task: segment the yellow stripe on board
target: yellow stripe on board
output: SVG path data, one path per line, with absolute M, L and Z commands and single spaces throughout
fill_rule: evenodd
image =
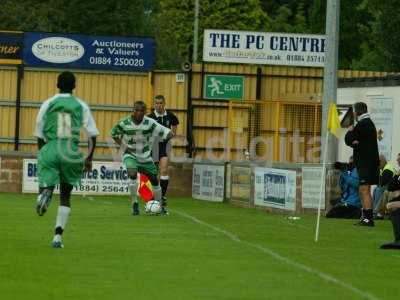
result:
M 22 60 L 20 59 L 0 59 L 0 64 L 6 64 L 10 65 L 8 64 L 18 65 L 22 64 Z
M 23 31 L 14 31 L 4 30 L 0 30 L 0 33 L 21 33 L 22 35 Z

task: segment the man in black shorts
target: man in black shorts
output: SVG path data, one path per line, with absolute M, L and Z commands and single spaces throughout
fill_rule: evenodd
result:
M 168 156 L 171 145 L 166 142 L 158 142 L 153 149 L 153 159 L 159 163 L 160 181 L 160 185 L 162 190 L 163 206 L 163 213 L 168 214 L 166 206 L 167 205 L 166 193 L 169 181 L 168 168 Z M 156 95 L 154 101 L 154 111 L 147 116 L 155 120 L 160 124 L 172 130 L 173 134 L 176 135 L 176 130 L 179 123 L 178 118 L 172 112 L 165 109 L 165 99 L 163 95 Z
M 361 220 L 357 225 L 366 226 L 374 226 L 371 191 L 371 185 L 377 185 L 379 182 L 379 157 L 377 139 L 377 132 L 375 126 L 368 113 L 367 106 L 364 102 L 356 102 L 353 107 L 353 114 L 358 123 L 354 126 L 351 126 L 345 136 L 345 144 L 353 148 L 354 163 L 358 171 L 359 177 L 359 192 L 363 207 Z

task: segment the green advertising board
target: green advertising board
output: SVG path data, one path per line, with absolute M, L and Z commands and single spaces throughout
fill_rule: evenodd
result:
M 204 98 L 207 99 L 235 100 L 243 100 L 244 96 L 244 76 L 219 75 L 207 74 L 204 79 Z

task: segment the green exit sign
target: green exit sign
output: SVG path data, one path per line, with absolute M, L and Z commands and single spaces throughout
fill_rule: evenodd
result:
M 212 99 L 235 100 L 243 100 L 244 94 L 244 76 L 218 75 L 206 74 L 204 82 L 204 97 L 207 99 Z

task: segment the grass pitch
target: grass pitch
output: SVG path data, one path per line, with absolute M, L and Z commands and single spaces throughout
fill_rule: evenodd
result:
M 300 220 L 288 220 L 284 215 L 270 214 L 257 210 L 234 207 L 229 205 L 184 199 L 169 199 L 171 214 L 165 217 L 131 216 L 127 197 L 86 197 L 74 196 L 72 200 L 72 212 L 64 236 L 65 249 L 51 249 L 50 244 L 52 238 L 58 199 L 56 194 L 50 209 L 44 217 L 38 217 L 34 210 L 36 195 L 0 194 L 0 285 L 1 299 L 82 299 L 111 300 L 130 299 L 298 299 L 398 299 L 400 292 L 398 277 L 400 266 L 400 251 L 378 249 L 380 243 L 393 240 L 390 221 L 377 221 L 375 229 L 353 226 L 354 220 L 332 220 L 322 219 L 320 243 L 313 242 L 315 221 L 315 216 L 301 216 Z

